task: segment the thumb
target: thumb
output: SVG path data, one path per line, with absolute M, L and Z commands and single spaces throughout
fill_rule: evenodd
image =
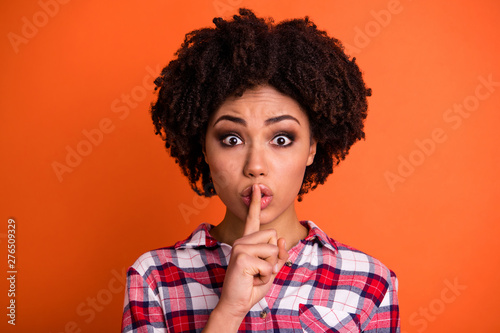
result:
M 288 259 L 289 255 L 286 249 L 286 242 L 284 238 L 279 238 L 277 244 L 279 250 L 278 255 L 278 260 L 273 273 L 277 274 L 281 269 Z

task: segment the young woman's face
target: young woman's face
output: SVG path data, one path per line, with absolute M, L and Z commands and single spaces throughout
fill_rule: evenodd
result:
M 248 90 L 240 97 L 229 97 L 211 117 L 207 128 L 204 155 L 209 166 L 214 187 L 218 195 L 227 208 L 227 213 L 240 220 L 245 221 L 251 196 L 251 188 L 254 183 L 259 184 L 263 195 L 261 202 L 261 225 L 286 217 L 294 212 L 294 201 L 301 187 L 306 167 L 312 163 L 316 150 L 316 143 L 312 139 L 308 118 L 294 99 L 280 93 L 271 86 L 260 86 L 254 89 Z

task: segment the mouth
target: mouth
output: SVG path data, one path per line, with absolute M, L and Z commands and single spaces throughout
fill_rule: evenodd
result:
M 273 194 L 271 190 L 266 186 L 262 184 L 258 184 L 261 192 L 261 210 L 265 209 L 271 202 L 273 197 Z M 252 185 L 243 190 L 241 193 L 241 196 L 244 203 L 247 207 L 249 207 L 251 202 L 252 196 Z

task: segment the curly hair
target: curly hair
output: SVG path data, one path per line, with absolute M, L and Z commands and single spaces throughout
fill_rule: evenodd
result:
M 230 21 L 214 17 L 215 28 L 203 28 L 186 34 L 184 42 L 175 54 L 177 58 L 170 62 L 155 81 L 158 98 L 151 106 L 151 113 L 156 133 L 161 135 L 170 154 L 180 166 L 194 191 L 201 195 L 210 196 L 216 194 L 210 179 L 210 171 L 203 154 L 203 144 L 209 118 L 229 96 L 241 96 L 245 90 L 261 85 L 270 85 L 282 93 L 296 100 L 308 116 L 312 134 L 317 143 L 317 148 L 314 163 L 307 167 L 298 197 L 300 202 L 303 194 L 325 182 L 328 175 L 333 174 L 333 167 L 346 157 L 352 144 L 366 136 L 363 130 L 367 109 L 367 96 L 371 96 L 371 89 L 366 88 L 358 65 L 346 55 L 340 41 L 327 35 L 325 31 L 319 30 L 309 18 L 288 20 L 275 24 L 272 19 L 259 18 L 250 10 L 242 8 Z

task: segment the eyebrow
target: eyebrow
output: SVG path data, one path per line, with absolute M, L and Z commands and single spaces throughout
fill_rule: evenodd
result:
M 264 121 L 265 125 L 269 125 L 282 121 L 287 120 L 291 120 L 297 122 L 300 126 L 300 122 L 294 117 L 290 115 L 280 115 L 282 116 L 273 117 L 266 120 Z M 223 115 L 216 120 L 213 126 L 215 126 L 219 121 L 226 120 L 246 126 L 247 122 L 243 119 L 241 118 L 228 115 Z

